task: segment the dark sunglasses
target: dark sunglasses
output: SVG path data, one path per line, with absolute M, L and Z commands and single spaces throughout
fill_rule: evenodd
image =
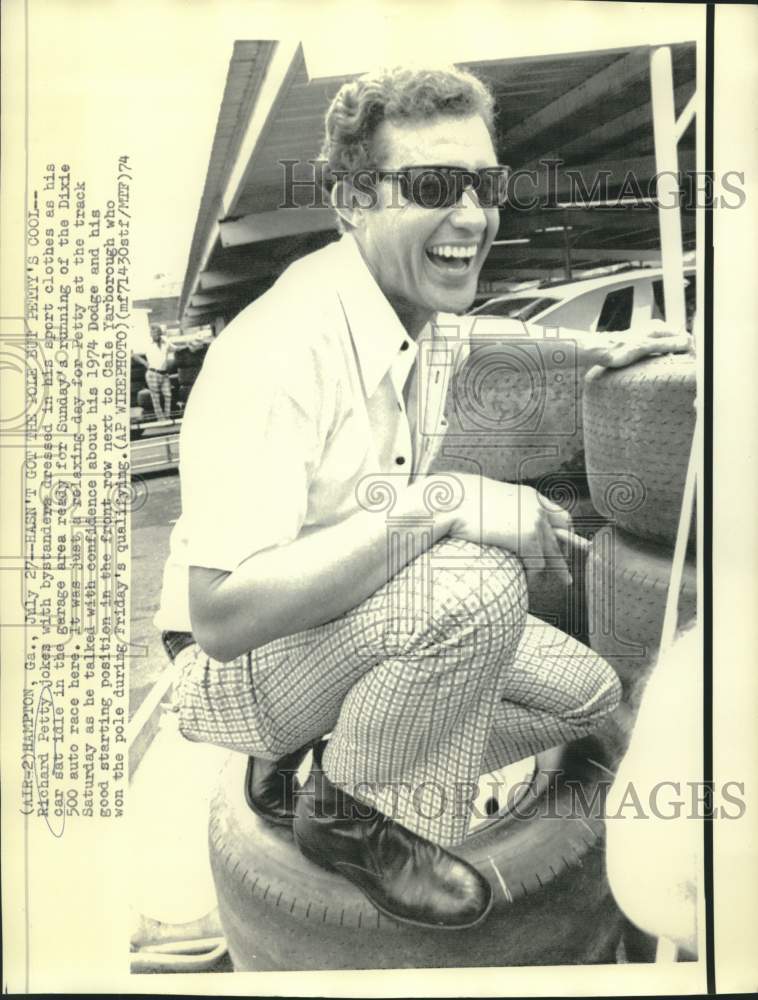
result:
M 388 171 L 377 171 L 375 175 L 378 179 L 397 179 L 402 197 L 417 206 L 427 208 L 449 208 L 457 205 L 467 188 L 473 190 L 481 207 L 486 208 L 503 207 L 506 203 L 510 166 L 498 165 L 472 170 L 454 166 L 436 165 L 423 165 Z

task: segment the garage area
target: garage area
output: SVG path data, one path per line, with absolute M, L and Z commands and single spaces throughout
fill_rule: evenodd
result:
M 480 277 L 480 298 L 523 281 L 568 281 L 619 266 L 661 264 L 663 239 L 658 197 L 672 205 L 671 177 L 655 179 L 661 171 L 681 171 L 683 186 L 678 259 L 694 250 L 695 244 L 695 184 L 695 44 L 681 42 L 655 51 L 647 47 L 463 64 L 492 86 L 497 106 L 497 153 L 521 178 L 513 187 L 519 210 L 503 209 L 496 241 Z M 314 207 L 317 172 L 308 162 L 319 158 L 324 112 L 346 77 L 310 80 L 302 45 L 246 41 L 235 44 L 180 301 L 180 316 L 185 326 L 211 323 L 216 330 L 269 287 L 290 261 L 336 238 L 331 209 Z M 283 181 L 288 177 L 301 184 L 286 194 Z M 656 147 L 653 89 L 660 121 Z M 663 230 L 675 224 L 666 214 Z

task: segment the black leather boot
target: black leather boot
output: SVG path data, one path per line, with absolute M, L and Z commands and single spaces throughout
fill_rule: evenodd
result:
M 491 907 L 492 891 L 488 882 L 475 868 L 424 838 L 414 834 L 382 813 L 357 801 L 331 783 L 321 769 L 322 744 L 314 750 L 314 764 L 306 785 L 298 791 L 293 826 L 294 838 L 304 856 L 323 868 L 337 872 L 356 885 L 380 912 L 398 921 L 434 929 L 461 929 L 474 926 L 483 919 Z
M 276 825 L 291 826 L 294 815 L 295 795 L 297 786 L 296 773 L 312 744 L 309 744 L 275 761 L 250 756 L 245 777 L 244 788 L 246 800 L 251 810 L 261 817 Z

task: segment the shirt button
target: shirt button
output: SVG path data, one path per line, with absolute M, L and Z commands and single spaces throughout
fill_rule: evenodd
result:
M 397 465 L 403 465 L 405 462 L 405 458 L 402 456 L 398 456 L 395 460 Z
M 406 339 L 401 345 L 401 348 L 399 348 L 403 351 L 407 350 L 409 347 L 409 343 Z

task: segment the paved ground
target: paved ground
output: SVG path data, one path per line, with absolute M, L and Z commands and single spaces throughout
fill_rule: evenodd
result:
M 158 633 L 152 622 L 159 600 L 163 566 L 167 556 L 170 530 L 180 513 L 179 478 L 175 470 L 162 474 L 143 477 L 147 492 L 146 502 L 132 514 L 131 642 L 139 648 L 131 662 L 130 691 L 130 714 L 134 713 L 167 664 Z

